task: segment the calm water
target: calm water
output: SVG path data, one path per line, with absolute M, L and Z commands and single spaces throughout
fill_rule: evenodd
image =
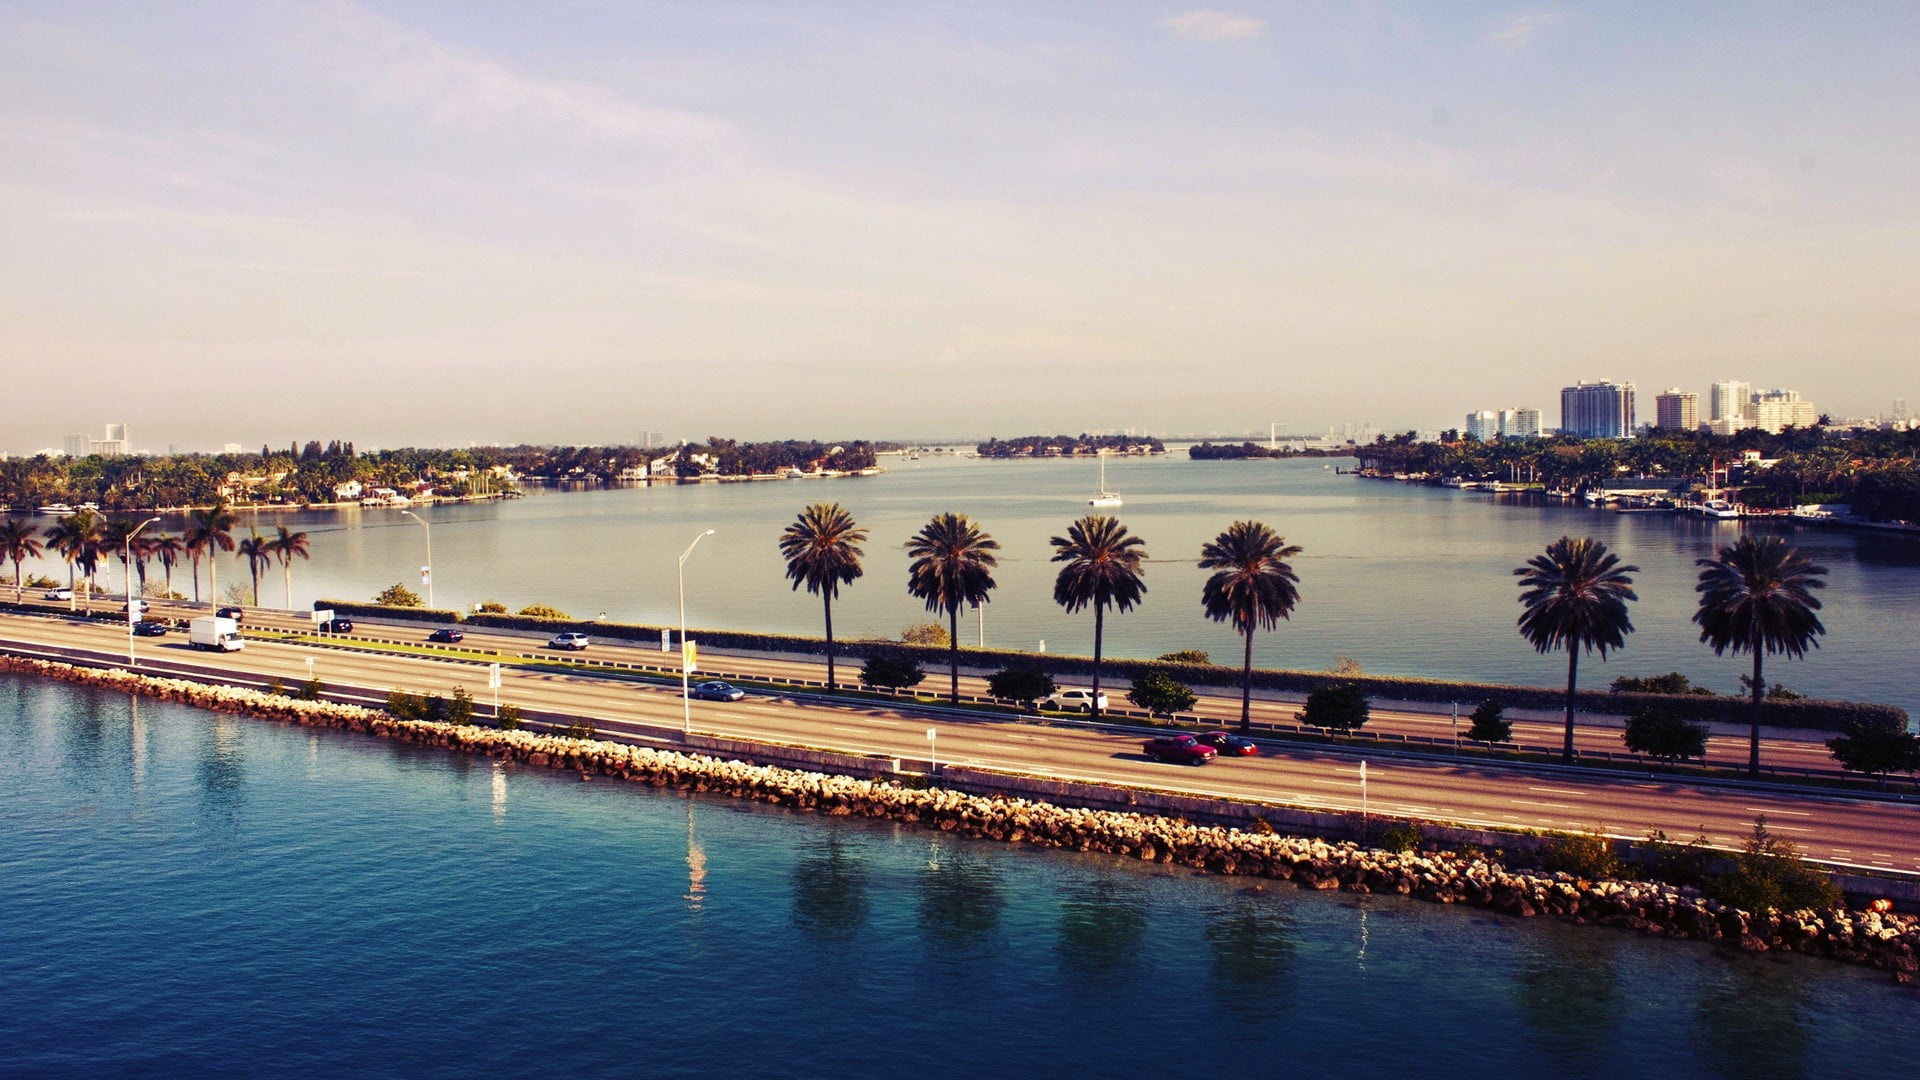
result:
M 1691 627 L 1697 559 L 1738 536 L 1739 524 L 1496 500 L 1496 496 L 1340 477 L 1321 462 L 1193 462 L 1179 455 L 1109 462 L 1108 482 L 1127 499 L 1119 517 L 1149 544 L 1148 597 L 1135 612 L 1110 618 L 1107 648 L 1116 656 L 1149 657 L 1180 648 L 1201 648 L 1230 663 L 1239 657 L 1238 639 L 1199 611 L 1199 546 L 1238 517 L 1266 521 L 1305 551 L 1296 562 L 1304 600 L 1290 623 L 1257 641 L 1257 663 L 1320 669 L 1344 654 L 1373 672 L 1559 685 L 1565 660 L 1537 656 L 1514 632 L 1518 592 L 1510 571 L 1562 534 L 1597 536 L 1641 568 L 1633 638 L 1608 664 L 1583 663 L 1583 685 L 1600 686 L 1615 676 L 1681 670 L 1719 692 L 1737 692 L 1746 661 L 1712 656 Z M 839 635 L 891 637 L 929 615 L 905 591 L 904 542 L 935 512 L 954 510 L 974 517 L 1003 544 L 999 585 L 984 620 L 988 645 L 1091 653 L 1092 614 L 1069 616 L 1051 602 L 1050 538 L 1083 513 L 1098 476 L 1093 461 L 994 462 L 935 456 L 885 460 L 890 472 L 875 478 L 539 493 L 522 501 L 422 510 L 432 526 L 438 605 L 550 603 L 578 616 L 672 623 L 676 618 L 675 558 L 699 531 L 714 528 L 686 564 L 688 624 L 819 634 L 820 603 L 790 589 L 775 544 L 779 531 L 810 500 L 840 500 L 871 533 L 865 576 L 844 592 L 834 611 Z M 1920 662 L 1920 543 L 1909 538 L 1783 526 L 1832 571 L 1823 616 L 1830 632 L 1810 660 L 1770 662 L 1769 678 L 1813 694 L 1887 701 L 1920 715 L 1920 693 L 1911 676 Z M 363 599 L 399 579 L 417 586 L 423 530 L 391 509 L 257 517 L 264 529 L 280 522 L 312 533 L 313 561 L 295 566 L 293 599 L 300 607 L 327 596 Z M 244 565 L 228 558 L 220 570 L 222 587 L 245 578 Z M 278 569 L 261 585 L 264 601 L 282 602 Z M 966 618 L 962 637 L 977 641 L 980 624 Z
M 1351 1076 L 1904 1076 L 1920 1043 L 1911 1022 L 1920 998 L 1877 975 L 1801 959 L 1758 960 L 1711 949 L 1382 898 L 1248 889 L 1245 881 L 1159 873 L 1117 860 L 979 843 L 876 823 L 820 818 L 512 769 L 367 739 L 283 727 L 3 676 L 0 683 L 0 1073 L 30 1075 L 550 1075 L 927 1076 L 1280 1075 L 1308 1066 Z

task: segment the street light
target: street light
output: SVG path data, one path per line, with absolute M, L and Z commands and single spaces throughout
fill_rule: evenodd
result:
M 704 537 L 713 535 L 715 530 L 709 529 L 697 536 L 678 557 L 677 574 L 679 601 L 679 620 L 683 693 L 683 734 L 691 734 L 689 660 L 687 649 L 684 580 L 684 565 L 696 546 Z
M 131 551 L 132 540 L 147 526 L 161 519 L 157 516 L 144 520 L 127 534 L 124 542 L 125 548 L 124 563 L 128 577 L 127 586 L 127 634 L 129 667 L 136 666 L 134 631 L 134 625 L 140 600 L 136 597 L 133 582 L 134 568 Z
M 423 575 L 428 592 L 427 597 L 427 608 L 434 609 L 432 576 L 431 569 L 432 559 L 430 526 L 422 519 L 409 510 L 401 510 L 403 515 L 414 519 L 425 530 L 426 542 L 426 563 L 423 567 Z

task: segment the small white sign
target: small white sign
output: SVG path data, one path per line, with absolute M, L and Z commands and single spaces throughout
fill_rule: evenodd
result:
M 431 584 L 431 571 L 429 566 L 421 566 L 421 581 L 423 585 Z
M 329 622 L 334 618 L 334 611 L 331 609 L 315 609 L 312 613 L 312 621 L 317 625 Z
M 499 689 L 502 684 L 501 665 L 498 663 L 489 664 L 488 686 L 492 689 Z

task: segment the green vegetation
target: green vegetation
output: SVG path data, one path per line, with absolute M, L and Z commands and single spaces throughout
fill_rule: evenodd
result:
M 1257 629 L 1274 630 L 1282 619 L 1288 619 L 1299 601 L 1298 577 L 1287 560 L 1301 554 L 1302 548 L 1288 544 L 1265 524 L 1239 520 L 1203 546 L 1198 568 L 1214 571 L 1203 585 L 1202 604 L 1208 619 L 1229 622 L 1245 641 L 1242 684 L 1241 732 L 1250 732 L 1253 634 Z
M 17 603 L 22 599 L 24 585 L 21 572 L 21 563 L 26 559 L 39 557 L 44 549 L 37 538 L 38 527 L 21 519 L 9 519 L 0 525 L 0 558 L 11 562 L 14 569 L 14 583 Z
M 907 543 L 907 553 L 910 558 L 908 593 L 923 601 L 929 611 L 945 611 L 949 618 L 950 703 L 958 705 L 958 612 L 963 605 L 986 603 L 995 583 L 990 571 L 998 564 L 994 553 L 1000 545 L 963 514 L 940 513 Z
M 952 643 L 953 639 L 947 628 L 933 621 L 911 625 L 903 630 L 900 637 L 901 643 L 921 647 L 947 649 Z
M 1379 829 L 1372 842 L 1373 846 L 1388 851 L 1403 853 L 1417 850 L 1423 841 L 1423 834 L 1418 824 L 1413 822 L 1394 820 L 1385 824 Z
M 522 711 L 519 705 L 506 702 L 499 707 L 496 723 L 497 727 L 503 730 L 519 730 L 522 726 Z
M 506 614 L 509 610 L 505 604 L 492 600 L 487 600 L 478 604 L 475 609 L 477 613 L 498 614 Z
M 918 685 L 926 676 L 919 662 L 910 657 L 891 652 L 873 654 L 866 660 L 861 672 L 861 680 L 865 685 L 894 692 Z
M 1574 718 L 1579 654 L 1583 650 L 1600 652 L 1603 662 L 1609 649 L 1619 649 L 1633 628 L 1625 603 L 1636 598 L 1629 575 L 1640 568 L 1621 564 L 1602 542 L 1589 538 L 1574 540 L 1565 535 L 1513 573 L 1521 578 L 1523 613 L 1518 623 L 1520 634 L 1542 654 L 1564 647 L 1568 657 L 1563 761 L 1571 763 L 1574 755 Z
M 1127 697 L 1131 703 L 1156 715 L 1170 715 L 1192 710 L 1197 702 L 1197 696 L 1189 686 L 1170 673 L 1163 670 L 1150 670 L 1134 677 Z
M 832 622 L 832 602 L 842 584 L 849 585 L 862 576 L 861 547 L 868 535 L 866 530 L 858 527 L 849 513 L 837 503 L 817 503 L 806 507 L 781 535 L 778 546 L 787 563 L 787 575 L 796 590 L 804 585 L 810 593 L 820 596 L 823 602 L 827 666 L 827 689 L 837 689 Z
M 521 608 L 517 613 L 518 615 L 533 618 L 564 620 L 571 618 L 568 613 L 549 605 L 537 603 Z
M 1504 718 L 1504 708 L 1498 700 L 1488 699 L 1481 702 L 1471 714 L 1471 725 L 1466 735 L 1469 740 L 1488 744 L 1509 742 L 1511 738 L 1512 723 Z
M 375 595 L 374 602 L 382 606 L 408 608 L 421 608 L 424 603 L 423 599 L 404 584 L 397 582 Z
M 1707 688 L 1693 684 L 1685 674 L 1673 672 L 1664 675 L 1640 677 L 1624 676 L 1615 678 L 1609 686 L 1612 693 L 1634 693 L 1711 696 L 1714 692 Z
M 1857 722 L 1844 734 L 1827 742 L 1834 757 L 1846 770 L 1880 778 L 1884 785 L 1884 777 L 1892 773 L 1920 771 L 1920 738 L 1909 732 L 1904 724 L 1882 720 Z
M 1693 723 L 1661 704 L 1650 704 L 1637 709 L 1629 718 L 1623 733 L 1623 740 L 1629 751 L 1672 763 L 1704 756 L 1708 733 L 1707 726 Z
M 1160 656 L 1156 659 L 1161 662 L 1177 664 L 1208 665 L 1212 663 L 1209 652 L 1202 650 L 1189 649 L 1174 651 Z
M 1024 710 L 1031 711 L 1039 700 L 1049 697 L 1055 692 L 1056 684 L 1051 676 L 1034 668 L 1005 668 L 992 674 L 989 678 L 990 693 L 995 697 L 1018 702 Z
M 1766 828 L 1764 815 L 1757 820 L 1752 834 L 1729 873 L 1711 876 L 1703 886 L 1708 895 L 1756 915 L 1773 908 L 1788 913 L 1804 909 L 1824 910 L 1842 905 L 1842 893 L 1827 874 L 1805 864 L 1794 842 L 1776 836 Z
M 1092 688 L 1094 717 L 1098 717 L 1105 612 L 1109 605 L 1124 613 L 1136 606 L 1147 591 L 1142 576 L 1144 541 L 1130 533 L 1117 519 L 1103 515 L 1088 515 L 1073 523 L 1065 536 L 1054 536 L 1049 540 L 1055 551 L 1051 561 L 1064 564 L 1055 579 L 1054 600 L 1070 615 L 1091 605 L 1095 618 Z
M 1569 834 L 1552 832 L 1540 852 L 1541 867 L 1552 872 L 1564 872 L 1579 878 L 1592 879 L 1616 878 L 1624 876 L 1624 868 L 1610 839 L 1594 833 Z
M 202 556 L 206 556 L 208 564 L 209 595 L 217 596 L 217 556 L 220 551 L 233 551 L 236 546 L 231 533 L 238 519 L 223 501 L 210 506 L 194 509 L 188 514 L 189 522 L 181 540 L 193 565 L 195 602 L 199 602 L 199 563 Z
M 1091 456 L 1103 453 L 1121 455 L 1132 453 L 1165 453 L 1165 446 L 1160 440 L 1149 437 L 1114 435 L 1093 436 L 1084 433 L 1079 436 L 1056 435 L 1052 436 L 1030 435 L 1008 440 L 993 438 L 976 446 L 976 453 L 984 458 L 1059 457 Z
M 578 719 L 569 724 L 563 733 L 566 737 L 589 741 L 598 739 L 597 729 L 593 723 L 584 719 Z
M 1777 537 L 1748 535 L 1720 550 L 1718 558 L 1696 560 L 1701 569 L 1698 586 L 1699 606 L 1692 620 L 1701 627 L 1700 640 L 1711 645 L 1716 654 L 1749 652 L 1752 656 L 1749 776 L 1759 777 L 1759 729 L 1762 718 L 1765 681 L 1763 671 L 1764 654 L 1780 653 L 1797 659 L 1816 646 L 1825 628 L 1814 613 L 1821 605 L 1811 592 L 1824 587 L 1826 570 Z
M 1313 691 L 1307 698 L 1304 709 L 1297 715 L 1301 722 L 1308 725 L 1343 732 L 1357 731 L 1370 719 L 1370 703 L 1360 688 L 1351 684 L 1336 684 Z

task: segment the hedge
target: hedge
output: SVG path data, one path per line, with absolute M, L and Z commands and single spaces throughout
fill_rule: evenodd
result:
M 1492 699 L 1505 708 L 1562 709 L 1566 698 L 1563 689 L 1395 676 L 1355 675 L 1256 668 L 1252 685 L 1265 690 L 1306 693 L 1337 683 L 1356 684 L 1369 698 L 1434 703 L 1456 702 L 1468 707 Z M 657 644 L 663 631 L 675 628 L 652 625 L 541 618 L 506 614 L 470 614 L 320 600 L 315 607 L 331 606 L 342 615 L 362 614 L 440 622 L 463 621 L 469 626 L 557 633 L 576 630 L 594 637 Z M 1751 699 L 1734 696 L 1671 695 L 1582 691 L 1576 697 L 1576 708 L 1586 712 L 1625 715 L 1655 702 L 1693 722 L 1749 723 Z M 1905 730 L 1909 719 L 1904 709 L 1884 704 L 1806 699 L 1765 703 L 1761 722 L 1769 726 L 1846 732 L 1853 724 L 1896 724 Z M 1091 657 L 961 647 L 961 664 L 989 670 L 1014 666 L 1036 669 L 1055 676 L 1090 677 L 1093 665 Z M 1242 671 L 1237 667 L 1107 658 L 1102 663 L 1102 674 L 1129 679 L 1153 671 L 1163 671 L 1194 687 L 1239 688 Z M 707 647 L 818 656 L 825 655 L 825 639 L 807 636 L 690 628 L 687 634 Z M 917 646 L 891 641 L 836 640 L 836 656 L 863 658 L 878 648 L 918 659 L 933 673 L 945 667 L 950 652 L 946 647 Z
M 374 617 L 439 624 L 460 622 L 463 616 L 462 612 L 455 610 L 386 606 L 373 603 L 325 599 L 313 602 L 314 610 L 333 610 L 337 618 Z

